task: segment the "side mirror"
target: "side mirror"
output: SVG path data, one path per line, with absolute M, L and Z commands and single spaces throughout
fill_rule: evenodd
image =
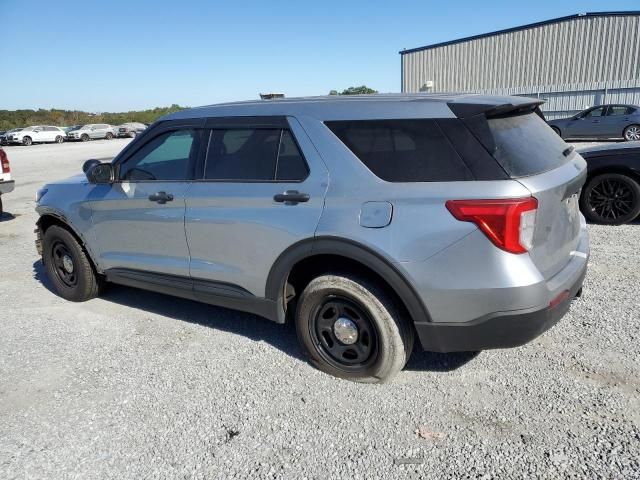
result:
M 95 184 L 109 184 L 113 183 L 114 179 L 114 171 L 113 166 L 109 163 L 101 163 L 96 160 L 88 160 L 83 167 L 92 162 L 98 162 L 96 163 L 92 163 L 89 167 L 85 172 L 87 178 L 90 183 Z

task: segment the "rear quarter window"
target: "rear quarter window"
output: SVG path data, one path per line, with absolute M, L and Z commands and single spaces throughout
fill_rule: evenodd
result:
M 522 177 L 542 173 L 557 168 L 569 160 L 563 153 L 569 146 L 535 113 L 528 114 L 487 119 L 495 143 L 494 158 L 511 177 Z
M 474 180 L 473 176 L 435 120 L 431 119 L 413 119 L 411 120 L 368 120 L 346 121 L 326 121 L 326 125 L 354 155 L 378 177 L 389 182 L 429 182 Z

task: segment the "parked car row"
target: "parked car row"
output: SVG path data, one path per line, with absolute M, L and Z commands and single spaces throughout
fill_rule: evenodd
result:
M 96 124 L 76 125 L 69 127 L 45 126 L 47 125 L 32 126 L 21 128 L 17 128 L 4 132 L 0 132 L 0 145 L 4 145 L 19 144 L 28 146 L 37 143 L 62 143 L 65 141 L 88 141 L 94 139 L 105 139 L 109 140 L 115 137 L 134 137 L 146 129 L 147 125 L 136 122 L 130 122 L 119 126 L 114 126 L 107 124 Z
M 552 120 L 547 122 L 555 132 L 564 139 L 582 139 L 586 138 L 599 139 L 605 139 L 622 138 L 626 141 L 640 141 L 640 106 L 617 104 L 610 104 L 588 108 L 569 118 Z

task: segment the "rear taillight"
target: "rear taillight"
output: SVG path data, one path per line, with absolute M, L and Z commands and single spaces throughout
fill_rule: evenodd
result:
M 532 247 L 538 201 L 533 197 L 526 198 L 479 200 L 450 200 L 446 202 L 446 207 L 456 219 L 475 223 L 486 236 L 498 247 L 508 252 L 518 254 L 526 252 Z
M 5 151 L 1 149 L 0 150 L 0 161 L 2 168 L 2 173 L 10 173 L 10 167 L 8 157 Z

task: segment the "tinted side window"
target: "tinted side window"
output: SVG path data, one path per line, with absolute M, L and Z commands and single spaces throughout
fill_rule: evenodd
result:
M 198 132 L 191 128 L 164 133 L 154 138 L 138 150 L 120 166 L 120 179 L 132 181 L 159 180 L 184 180 L 189 178 L 189 167 L 190 159 L 196 155 L 198 144 Z
M 388 182 L 424 182 L 473 180 L 472 174 L 444 134 L 435 120 L 427 119 L 410 120 L 332 121 L 324 122 L 340 140 L 378 177 Z
M 601 107 L 592 110 L 586 113 L 585 112 L 584 118 L 588 118 L 597 117 L 603 116 L 605 111 L 605 107 Z
M 276 173 L 276 181 L 300 181 L 305 179 L 309 172 L 305 161 L 290 131 L 284 130 L 282 134 L 278 155 Z
M 558 167 L 570 159 L 562 153 L 567 149 L 567 144 L 535 113 L 489 119 L 488 123 L 495 142 L 495 150 L 492 155 L 512 178 L 538 174 Z
M 623 106 L 610 106 L 606 116 L 616 116 L 623 115 L 627 114 L 628 108 L 629 107 Z

